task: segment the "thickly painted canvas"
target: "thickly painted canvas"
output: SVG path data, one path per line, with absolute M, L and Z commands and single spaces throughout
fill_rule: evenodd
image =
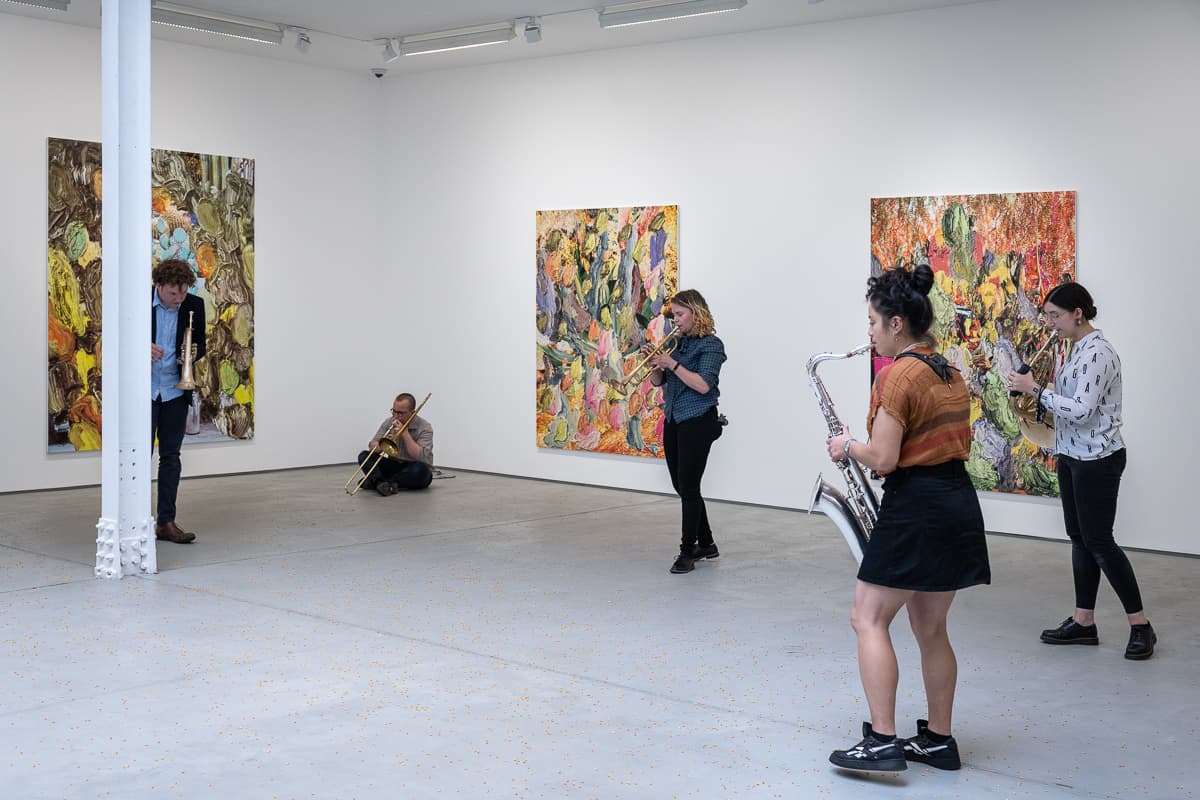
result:
M 661 390 L 642 380 L 622 387 L 622 381 L 642 359 L 638 348 L 661 341 L 666 332 L 661 312 L 664 301 L 678 290 L 678 206 L 649 206 L 619 208 L 539 211 L 536 216 L 536 315 L 537 337 L 536 442 L 541 447 L 661 458 L 662 427 Z
M 935 316 L 933 331 L 946 358 L 961 371 L 972 394 L 973 443 L 968 469 L 977 489 L 1050 496 L 1059 494 L 1053 454 L 1022 437 L 1016 417 L 1009 408 L 1005 374 L 1032 356 L 1049 338 L 1038 317 L 1045 295 L 1058 284 L 1076 277 L 1076 197 L 1073 191 L 890 198 L 871 199 L 871 273 L 928 263 L 936 274 L 931 294 Z
M 247 439 L 253 437 L 254 269 L 254 160 L 156 149 L 152 151 L 152 216 L 147 226 L 151 256 L 146 266 L 146 303 L 151 303 L 151 268 L 160 261 L 174 257 L 190 263 L 198 277 L 192 292 L 205 300 L 207 356 L 196 364 L 195 379 L 199 387 L 188 426 L 189 440 Z M 101 144 L 50 138 L 48 152 L 48 448 L 51 452 L 99 450 L 102 438 L 101 221 L 102 183 Z

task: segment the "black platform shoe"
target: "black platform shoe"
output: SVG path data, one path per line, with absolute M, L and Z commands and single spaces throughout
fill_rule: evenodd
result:
M 1057 628 L 1043 630 L 1040 637 L 1042 642 L 1052 644 L 1099 645 L 1098 632 L 1096 625 L 1081 625 L 1070 616 Z

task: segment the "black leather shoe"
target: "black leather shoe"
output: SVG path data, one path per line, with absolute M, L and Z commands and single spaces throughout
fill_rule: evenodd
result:
M 1073 617 L 1068 617 L 1058 628 L 1043 630 L 1040 637 L 1042 642 L 1052 644 L 1099 645 L 1097 626 L 1093 625 L 1084 626 L 1076 622 Z
M 376 485 L 376 491 L 382 496 L 390 496 L 395 494 L 398 492 L 398 488 L 396 484 L 388 481 L 379 481 Z
M 706 559 L 714 559 L 719 557 L 719 551 L 714 542 L 706 545 L 701 544 L 697 544 L 693 551 L 693 557 L 695 560 Z
M 670 569 L 670 572 L 674 574 L 681 574 L 690 572 L 694 570 L 694 559 L 691 554 L 692 550 L 685 552 L 682 550 Z
M 1139 625 L 1132 625 L 1129 642 L 1125 654 L 1125 659 L 1136 660 L 1144 660 L 1150 658 L 1153 654 L 1157 640 L 1157 636 L 1150 623 Z

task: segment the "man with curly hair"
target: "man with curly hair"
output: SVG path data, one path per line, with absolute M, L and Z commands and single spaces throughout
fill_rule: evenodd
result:
M 195 533 L 183 530 L 176 522 L 176 501 L 181 472 L 180 452 L 185 432 L 188 410 L 192 401 L 192 391 L 176 388 L 181 379 L 182 349 L 186 330 L 191 327 L 194 361 L 205 356 L 205 308 L 203 300 L 187 290 L 197 282 L 195 274 L 188 262 L 170 258 L 159 263 L 153 270 L 151 368 L 152 415 L 151 442 L 157 435 L 159 452 L 156 538 L 160 540 L 183 544 L 195 541 Z

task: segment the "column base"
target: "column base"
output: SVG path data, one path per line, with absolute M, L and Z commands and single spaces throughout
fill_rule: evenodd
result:
M 153 518 L 146 518 L 130 526 L 128 530 L 120 531 L 117 520 L 101 517 L 97 524 L 95 577 L 109 579 L 119 579 L 127 575 L 157 574 L 156 550 L 154 535 L 155 522 Z

